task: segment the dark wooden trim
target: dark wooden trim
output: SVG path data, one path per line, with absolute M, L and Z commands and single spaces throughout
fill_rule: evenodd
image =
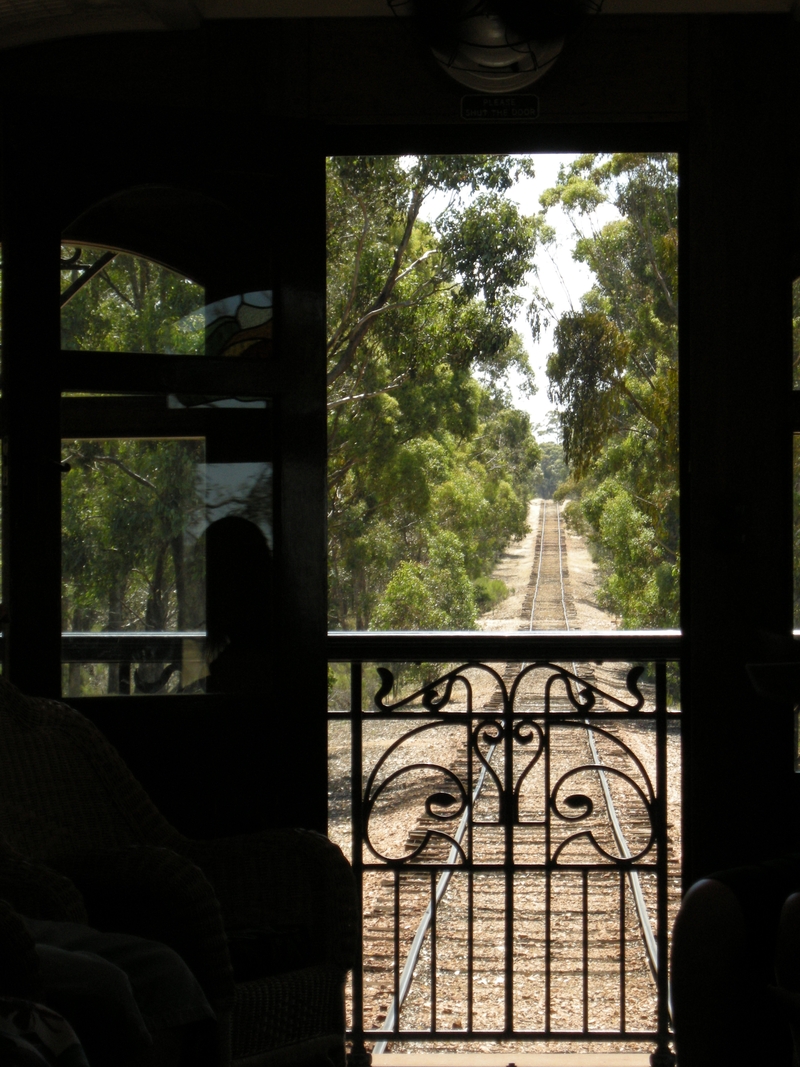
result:
M 258 446 L 254 451 L 260 457 L 264 450 L 262 437 L 271 424 L 273 414 L 271 400 L 267 400 L 268 407 L 259 409 L 190 407 L 177 409 L 168 407 L 168 398 L 162 395 L 146 396 L 98 396 L 61 398 L 61 432 L 63 438 L 162 438 L 202 437 L 214 434 L 230 439 L 236 436 L 256 439 Z
M 8 678 L 30 693 L 54 697 L 60 694 L 61 591 L 60 586 L 60 470 L 58 361 L 59 353 L 59 231 L 51 185 L 58 168 L 53 136 L 59 115 L 54 110 L 20 106 L 5 112 L 2 130 L 3 338 L 2 373 L 5 413 L 2 504 L 3 570 L 3 602 L 10 620 L 6 628 L 4 671 Z
M 272 360 L 222 359 L 205 357 L 66 351 L 61 353 L 59 364 L 61 388 L 64 392 L 122 393 L 137 394 L 199 394 L 261 397 L 273 395 L 277 387 L 275 366 Z

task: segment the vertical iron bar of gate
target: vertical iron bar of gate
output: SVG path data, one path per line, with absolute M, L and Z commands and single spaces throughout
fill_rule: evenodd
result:
M 351 861 L 355 879 L 358 920 L 356 924 L 356 956 L 352 976 L 352 1050 L 349 1057 L 350 1067 L 364 1067 L 371 1063 L 371 1054 L 366 1051 L 364 1039 L 363 938 L 363 784 L 362 761 L 363 733 L 362 710 L 362 664 L 353 662 L 351 667 L 350 708 L 351 732 Z
M 436 893 L 437 873 L 435 869 L 430 872 L 429 896 L 431 913 L 430 938 L 430 951 L 431 955 L 430 968 L 431 1003 L 431 1031 L 435 1032 L 437 1028 L 437 910 Z
M 473 764 L 474 755 L 472 747 L 473 731 L 476 725 L 475 717 L 471 715 L 466 719 L 465 734 L 467 761 L 468 787 L 467 795 L 471 806 L 467 826 L 467 959 L 466 963 L 467 977 L 467 996 L 466 1029 L 470 1034 L 473 1028 L 474 958 L 474 886 L 475 834 L 476 806 L 473 801 L 475 788 Z M 472 711 L 472 702 L 468 706 Z
M 517 815 L 514 791 L 514 759 L 512 709 L 509 695 L 503 691 L 504 760 L 503 793 L 500 806 L 501 816 L 504 822 L 504 956 L 504 1032 L 509 1033 L 514 1029 L 513 1006 L 513 958 L 514 906 L 514 834 Z
M 583 966 L 582 981 L 582 1029 L 584 1034 L 588 1033 L 589 1027 L 589 893 L 588 870 L 584 867 L 582 873 L 582 962 Z
M 400 940 L 401 884 L 401 875 L 399 870 L 395 869 L 393 873 L 393 913 L 394 917 L 393 928 L 393 995 L 395 1007 L 393 1028 L 395 1035 L 399 1034 L 401 1009 L 400 984 L 401 967 L 400 963 L 401 951 Z
M 626 1000 L 627 994 L 626 971 L 627 964 L 626 949 L 626 905 L 627 877 L 625 871 L 619 870 L 619 889 L 620 893 L 619 916 L 620 962 L 620 1032 L 624 1033 L 627 1025 L 626 1012 Z
M 668 771 L 667 760 L 667 664 L 659 661 L 656 665 L 656 726 L 657 748 L 656 787 L 657 867 L 657 935 L 658 957 L 657 982 L 658 1042 L 656 1052 L 651 1058 L 652 1067 L 666 1067 L 676 1062 L 669 1048 L 669 975 L 668 946 L 669 940 L 668 915 L 667 786 Z
M 467 947 L 468 954 L 467 965 L 467 1032 L 471 1034 L 474 1027 L 474 1014 L 473 1010 L 474 998 L 474 911 L 475 904 L 474 881 L 474 871 L 471 866 L 468 871 L 468 924 Z
M 553 875 L 552 852 L 551 768 L 550 751 L 551 740 L 549 696 L 549 687 L 545 687 L 544 724 L 545 735 L 544 742 L 544 764 L 545 768 L 544 783 L 545 843 L 545 932 L 544 955 L 545 985 L 545 1018 L 544 1029 L 546 1034 L 551 1033 L 552 1001 L 552 926 L 551 922 L 552 906 L 552 879 Z

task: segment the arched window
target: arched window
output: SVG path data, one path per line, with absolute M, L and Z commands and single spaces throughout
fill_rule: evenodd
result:
M 61 264 L 61 345 L 67 386 L 62 393 L 62 692 L 69 697 L 139 693 L 194 693 L 266 689 L 270 673 L 264 648 L 271 626 L 271 554 L 273 549 L 271 403 L 266 382 L 272 355 L 272 292 L 264 273 L 248 274 L 242 267 L 257 260 L 243 240 L 235 241 L 229 278 L 219 262 L 230 253 L 232 219 L 194 241 L 198 207 L 221 223 L 220 207 L 150 187 L 110 198 L 87 212 L 65 232 Z

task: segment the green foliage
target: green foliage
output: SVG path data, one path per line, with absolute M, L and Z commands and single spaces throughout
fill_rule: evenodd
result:
M 204 443 L 199 440 L 81 440 L 64 442 L 63 458 L 71 468 L 62 481 L 62 625 L 66 631 L 187 630 L 203 628 L 205 615 L 203 543 L 190 533 L 202 504 L 198 492 L 197 468 L 204 462 Z M 202 288 L 148 260 L 119 255 L 82 288 L 62 309 L 62 340 L 65 348 L 116 352 L 202 352 L 204 325 L 201 315 L 191 316 L 205 302 Z M 119 669 L 115 664 L 102 671 L 72 663 L 66 668 L 65 691 L 72 695 L 117 690 Z M 161 664 L 138 668 L 142 677 L 159 675 Z M 76 279 L 77 271 L 64 272 L 63 288 Z M 89 262 L 101 253 L 89 251 Z
M 503 581 L 485 576 L 479 576 L 474 583 L 474 593 L 479 613 L 484 613 L 507 598 L 509 594 L 509 589 Z
M 119 253 L 106 267 L 87 282 L 64 306 L 61 313 L 62 347 L 68 350 L 88 350 L 118 352 L 170 354 L 202 354 L 204 349 L 204 317 L 201 310 L 205 302 L 203 288 L 152 261 Z M 62 270 L 62 292 L 80 277 L 80 270 Z M 82 259 L 90 264 L 101 255 L 101 250 L 84 249 Z
M 555 330 L 556 351 L 548 360 L 547 373 L 551 383 L 549 397 L 562 408 L 561 417 L 562 439 L 566 461 L 579 476 L 587 472 L 600 454 L 618 421 L 625 387 L 624 378 L 628 353 L 626 340 L 608 316 L 596 311 L 586 311 L 582 313 L 562 316 Z
M 577 535 L 585 537 L 588 532 L 588 528 L 582 505 L 580 500 L 569 498 L 564 505 L 562 514 L 569 529 Z
M 555 498 L 559 491 L 569 477 L 569 470 L 564 458 L 564 449 L 561 443 L 546 441 L 539 444 L 541 455 L 538 469 L 533 484 L 533 490 L 536 495 L 544 499 Z
M 202 604 L 191 604 L 187 584 L 202 582 L 202 556 L 184 534 L 200 503 L 197 493 L 197 470 L 204 457 L 202 441 L 136 441 L 65 441 L 64 457 L 72 469 L 65 477 L 62 498 L 62 530 L 63 624 L 66 629 L 159 630 L 196 628 L 202 621 Z M 77 615 L 82 625 L 72 626 Z
M 529 160 L 493 156 L 421 157 L 340 157 L 328 160 L 329 611 L 331 628 L 461 629 L 474 626 L 478 613 L 472 581 L 487 573 L 509 538 L 523 534 L 539 451 L 527 415 L 510 407 L 505 381 L 513 368 L 533 392 L 533 378 L 525 350 L 513 327 L 519 303 L 516 290 L 531 268 L 541 221 L 524 215 L 506 195 L 519 175 L 532 172 Z M 432 223 L 419 218 L 424 203 L 433 193 L 448 194 L 446 206 Z
M 187 532 L 201 505 L 197 489 L 197 471 L 204 458 L 203 441 L 106 440 L 64 442 L 64 458 L 72 467 L 62 482 L 62 623 L 65 631 L 186 630 L 202 628 L 205 619 L 203 543 Z M 84 695 L 101 684 L 111 692 L 118 691 L 118 667 L 112 665 L 100 680 L 71 663 L 66 684 L 71 695 Z M 161 667 L 155 665 L 148 672 L 157 676 Z
M 584 511 L 603 559 L 613 561 L 613 568 L 607 568 L 607 576 L 598 598 L 601 605 L 620 613 L 625 628 L 646 628 L 652 626 L 654 618 L 669 617 L 676 609 L 675 597 L 676 565 L 664 559 L 649 517 L 636 503 L 629 492 L 615 479 L 607 479 L 594 491 L 583 497 Z
M 374 630 L 462 630 L 474 628 L 477 617 L 477 606 L 458 538 L 450 530 L 432 538 L 428 547 L 428 560 L 423 564 L 403 560 L 397 565 L 373 613 L 371 623 Z
M 544 208 L 560 203 L 571 217 L 578 235 L 573 255 L 591 268 L 595 285 L 583 298 L 580 309 L 561 317 L 555 332 L 556 350 L 548 360 L 549 397 L 558 404 L 563 448 L 571 474 L 570 493 L 580 500 L 581 513 L 604 574 L 601 599 L 629 627 L 667 627 L 679 625 L 679 572 L 678 395 L 677 156 L 666 153 L 623 153 L 611 156 L 586 155 L 561 170 L 557 184 L 541 198 Z M 584 219 L 604 201 L 613 201 L 622 217 L 598 229 L 582 229 Z M 570 511 L 573 526 L 581 526 L 573 504 Z

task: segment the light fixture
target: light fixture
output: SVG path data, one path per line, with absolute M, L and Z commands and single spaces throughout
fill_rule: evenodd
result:
M 560 55 L 567 35 L 574 30 L 586 15 L 596 13 L 602 5 L 602 0 L 387 0 L 396 15 L 410 15 L 442 68 L 456 81 L 474 91 L 494 94 L 520 91 L 539 79 Z

